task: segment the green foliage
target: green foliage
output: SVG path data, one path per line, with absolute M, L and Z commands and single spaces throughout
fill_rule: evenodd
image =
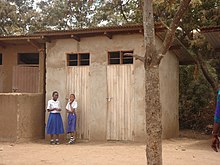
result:
M 44 0 L 40 1 L 36 4 L 34 4 L 34 0 L 0 0 L 0 12 L 1 14 L 0 21 L 6 20 L 10 12 L 9 19 L 11 20 L 6 23 L 1 24 L 1 33 L 6 34 L 12 34 L 15 32 L 25 33 L 38 30 L 57 29 L 69 29 L 77 27 L 85 27 L 109 25 L 116 25 L 129 24 L 142 23 L 142 12 L 143 0 L 107 0 L 109 1 L 101 0 Z M 220 0 L 193 0 L 187 12 L 183 18 L 180 26 L 182 29 L 179 34 L 181 39 L 187 40 L 191 35 L 192 29 L 197 29 L 202 26 L 211 25 L 216 25 L 220 24 L 220 8 L 219 10 Z M 154 13 L 156 21 L 163 21 L 168 24 L 171 22 L 181 0 L 158 0 L 154 2 Z M 14 24 L 11 28 L 11 24 Z M 7 30 L 8 27 L 11 30 Z
M 204 26 L 213 26 L 220 25 L 220 0 L 192 0 L 192 1 L 186 13 L 182 19 L 179 27 L 176 34 L 181 41 L 189 50 L 196 60 L 197 58 L 196 53 L 201 53 L 203 59 L 208 65 L 209 72 L 211 73 L 217 83 L 220 77 L 220 62 L 219 57 L 216 57 L 212 49 L 205 39 L 204 35 L 199 33 L 199 29 Z M 199 74 L 198 79 L 194 79 L 193 74 L 194 67 L 190 66 L 185 67 L 181 67 L 180 72 L 180 128 L 187 128 L 200 129 L 205 128 L 208 124 L 212 124 L 214 111 L 215 110 L 214 105 L 215 102 L 211 86 L 209 84 L 200 71 Z M 175 0 L 177 2 L 170 5 L 166 3 L 155 3 L 155 17 L 158 21 L 162 21 L 169 25 L 174 17 L 176 9 L 179 4 L 179 0 Z
M 196 74 L 195 76 L 195 66 L 192 65 L 188 66 L 181 66 L 180 69 L 180 87 L 179 108 L 180 112 L 179 115 L 180 124 L 180 128 L 194 129 L 198 129 L 203 130 L 208 125 L 213 123 L 213 115 L 215 110 L 214 103 L 215 102 L 213 93 L 211 88 L 207 81 L 203 78 L 203 76 L 200 71 L 197 76 Z M 215 74 L 215 71 L 209 66 L 210 70 L 212 74 Z
M 141 23 L 143 19 L 142 18 L 142 6 L 143 4 L 141 0 L 120 0 L 106 1 L 101 0 L 97 1 L 98 5 L 97 5 L 95 10 L 96 12 L 94 15 L 93 19 L 93 23 L 97 24 L 98 25 L 102 25 L 103 23 L 106 25 L 115 25 L 130 24 Z
M 17 18 L 16 10 L 16 6 L 14 5 L 12 5 L 5 1 L 1 0 L 0 3 L 0 34 L 13 34 L 16 30 L 18 28 L 15 23 L 14 20 L 18 19 Z
M 9 35 L 14 34 L 23 34 L 36 30 L 36 28 L 38 24 L 39 13 L 33 8 L 33 5 L 34 1 L 32 0 L 0 0 L 0 34 Z
M 41 29 L 45 28 L 46 29 L 71 29 L 76 27 L 80 28 L 93 26 L 91 24 L 91 18 L 96 4 L 91 2 L 90 0 L 83 0 L 85 1 L 79 0 L 64 0 L 66 1 L 60 0 L 51 0 L 49 1 L 41 1 L 41 2 L 37 4 L 41 11 L 40 13 L 41 17 Z

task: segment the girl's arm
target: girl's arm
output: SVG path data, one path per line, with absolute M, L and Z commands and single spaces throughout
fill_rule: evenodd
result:
M 53 108 L 52 110 L 51 105 L 50 99 L 48 102 L 47 110 L 48 112 L 55 111 L 53 110 L 59 111 L 59 109 L 57 108 Z M 59 105 L 59 107 L 60 107 L 60 106 Z
M 48 102 L 47 111 L 49 112 L 53 111 L 51 108 L 50 99 Z
M 70 113 L 71 112 L 71 110 L 70 112 L 67 108 L 66 111 L 68 113 Z
M 54 110 L 58 111 L 58 109 L 56 108 L 52 108 L 54 109 L 47 109 L 48 112 L 54 111 Z
M 55 111 L 53 110 L 59 111 L 59 109 L 58 108 L 55 108 L 51 109 L 47 109 L 48 112 Z
M 72 102 L 70 105 L 71 111 L 74 115 L 75 113 L 75 108 L 72 107 Z
M 69 113 L 70 113 L 69 109 L 68 111 L 69 105 L 71 103 L 68 102 L 66 106 L 66 112 Z

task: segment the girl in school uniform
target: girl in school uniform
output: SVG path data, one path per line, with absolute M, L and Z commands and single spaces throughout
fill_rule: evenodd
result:
M 69 101 L 66 106 L 66 110 L 68 114 L 67 132 L 67 134 L 70 134 L 71 136 L 70 141 L 67 143 L 72 144 L 76 143 L 75 142 L 76 136 L 76 113 L 77 103 L 75 99 L 75 95 L 73 94 L 71 94 L 70 97 Z
M 58 92 L 56 91 L 54 91 L 52 95 L 52 99 L 48 101 L 47 110 L 49 112 L 50 112 L 48 119 L 47 126 L 47 134 L 50 134 L 51 137 L 50 144 L 59 144 L 59 134 L 63 134 L 64 132 L 62 119 L 60 113 L 61 110 L 60 103 L 57 99 L 58 99 Z M 54 142 L 54 135 L 56 135 L 56 139 Z

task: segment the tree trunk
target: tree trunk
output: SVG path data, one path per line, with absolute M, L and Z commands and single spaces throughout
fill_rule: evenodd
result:
M 153 68 L 145 68 L 145 99 L 146 105 L 145 109 L 146 115 L 146 135 L 147 139 L 146 146 L 146 150 L 147 164 L 150 165 L 162 165 L 162 140 L 161 136 L 162 134 L 161 113 L 160 97 L 159 84 L 159 67 L 154 67 L 156 68 L 151 67 Z
M 150 165 L 162 165 L 162 143 L 161 136 L 162 132 L 161 115 L 160 96 L 159 83 L 159 64 L 155 66 L 152 65 L 156 59 L 157 56 L 155 47 L 155 32 L 154 28 L 153 7 L 153 1 L 151 0 L 145 0 L 144 3 L 143 14 L 144 36 L 144 45 L 146 49 L 145 52 L 145 59 L 144 63 L 145 69 L 145 102 L 146 124 L 146 136 L 147 140 L 146 145 L 146 150 L 147 164 Z
M 172 21 L 171 26 L 166 35 L 163 44 L 162 48 L 158 51 L 156 50 L 155 39 L 154 17 L 153 14 L 153 0 L 144 0 L 143 13 L 144 38 L 145 55 L 144 59 L 145 75 L 145 102 L 146 124 L 146 139 L 147 137 L 146 145 L 146 149 L 147 165 L 162 165 L 162 120 L 161 105 L 160 101 L 159 76 L 159 65 L 162 59 L 166 54 L 172 44 L 176 29 L 178 26 L 180 21 L 190 2 L 190 0 L 184 0 L 182 1 L 178 10 Z M 138 58 L 141 60 L 143 58 Z

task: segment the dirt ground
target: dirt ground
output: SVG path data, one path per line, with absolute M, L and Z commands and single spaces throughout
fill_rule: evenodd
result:
M 0 143 L 0 165 L 43 165 L 47 164 L 60 165 L 146 165 L 145 150 L 145 145 L 142 143 L 108 142 L 104 143 L 84 142 L 79 142 L 73 145 L 68 145 L 64 143 L 59 145 L 50 145 L 45 141 L 41 140 L 41 141 L 25 143 Z M 163 140 L 163 165 L 218 165 L 220 161 L 220 153 L 213 152 L 210 147 L 210 141 L 209 137 L 193 139 L 182 136 L 182 137 L 175 139 Z

